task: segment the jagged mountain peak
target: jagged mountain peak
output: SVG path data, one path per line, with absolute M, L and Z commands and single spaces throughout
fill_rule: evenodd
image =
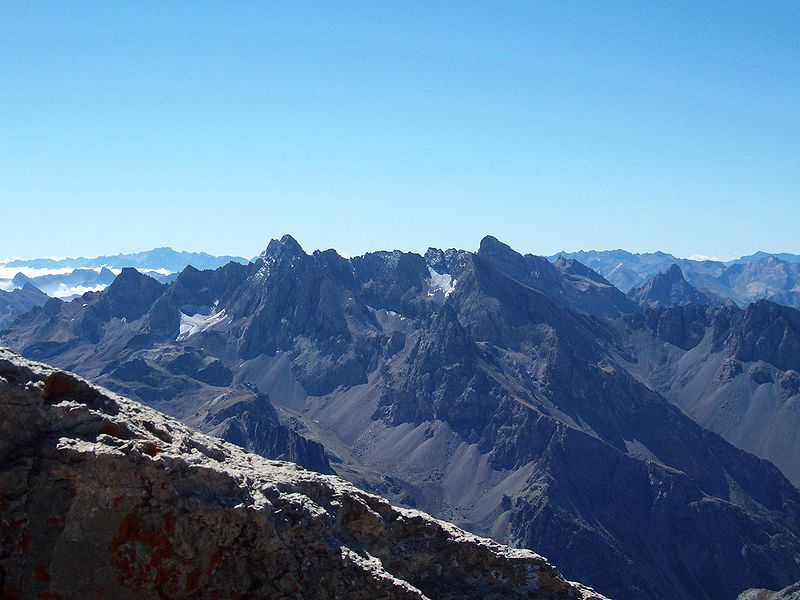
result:
M 579 262 L 571 262 L 566 257 L 556 264 L 551 263 L 547 258 L 530 254 L 522 255 L 495 238 L 488 236 L 481 243 L 481 247 L 477 255 L 479 259 L 487 262 L 500 272 L 521 284 L 536 290 L 557 303 L 574 311 L 604 317 L 637 312 L 639 308 L 621 292 L 615 288 L 599 274 Z
M 516 251 L 509 245 L 490 235 L 486 235 L 480 242 L 478 253 L 479 256 L 514 261 L 522 259 L 522 255 Z
M 687 281 L 680 266 L 674 262 L 665 270 L 657 273 L 653 278 L 638 288 L 632 289 L 628 296 L 644 308 L 669 307 L 675 305 L 697 304 L 702 305 L 721 305 L 725 303 L 723 299 L 708 291 L 698 289 Z
M 427 265 L 431 268 L 440 273 L 446 272 L 447 266 L 447 262 L 445 252 L 442 250 L 437 248 L 429 247 L 426 251 L 423 257 Z
M 21 288 L 22 291 L 26 291 L 30 293 L 36 293 L 43 294 L 40 289 L 33 284 L 34 283 L 26 282 Z
M 669 281 L 676 282 L 681 280 L 686 281 L 682 269 L 675 263 L 673 263 L 663 274 L 665 278 Z
M 190 278 L 197 277 L 195 276 L 202 271 L 191 265 L 187 265 L 178 275 L 174 281 L 181 281 Z
M 44 305 L 50 298 L 30 282 L 25 282 L 22 286 L 9 292 L 0 289 L 0 332 L 22 315 L 34 308 Z
M 437 273 L 442 274 L 449 274 L 456 275 L 464 269 L 470 261 L 473 254 L 466 251 L 453 248 L 445 250 L 431 247 L 426 252 L 424 256 L 424 260 L 428 267 Z
M 149 296 L 162 289 L 163 285 L 150 276 L 131 267 L 123 268 L 106 290 L 105 296 L 118 298 L 123 301 L 125 296 L 137 293 L 141 290 L 146 290 Z
M 13 287 L 20 288 L 29 283 L 32 283 L 32 279 L 21 272 L 19 272 L 11 279 Z
M 153 278 L 133 267 L 123 267 L 116 279 L 117 285 L 123 285 L 128 282 L 141 281 L 148 279 L 155 281 Z
M 252 262 L 256 265 L 255 277 L 259 280 L 269 276 L 270 274 L 287 272 L 298 265 L 306 264 L 308 261 L 304 260 L 309 257 L 297 241 L 291 235 L 287 234 L 278 239 L 271 239 L 266 249 Z
M 153 278 L 133 268 L 123 268 L 121 272 L 108 287 L 100 294 L 95 296 L 95 300 L 90 304 L 92 316 L 101 320 L 113 317 L 124 318 L 129 321 L 137 319 L 144 315 L 153 303 L 164 292 L 164 285 Z
M 279 239 L 272 239 L 269 243 L 266 249 L 261 255 L 262 258 L 270 257 L 273 258 L 279 258 L 285 256 L 305 256 L 306 254 L 301 246 L 293 236 L 286 234 Z

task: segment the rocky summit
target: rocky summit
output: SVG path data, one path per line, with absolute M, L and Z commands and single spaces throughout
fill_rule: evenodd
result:
M 399 508 L 336 477 L 317 474 L 290 463 L 265 459 L 219 439 L 208 437 L 145 406 L 93 386 L 74 375 L 25 360 L 7 350 L 0 350 L 0 597 L 56 599 L 239 598 L 367 599 L 484 598 L 601 599 L 600 595 L 580 585 L 566 581 L 545 559 L 529 550 L 512 549 L 472 535 L 414 510 Z

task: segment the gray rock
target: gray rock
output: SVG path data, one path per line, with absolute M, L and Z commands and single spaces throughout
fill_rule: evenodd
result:
M 800 581 L 779 591 L 771 591 L 763 589 L 751 589 L 747 590 L 740 595 L 737 600 L 800 600 Z
M 75 376 L 24 359 L 0 349 L 0 595 L 4 598 L 199 598 L 408 599 L 523 598 L 576 599 L 602 598 L 587 588 L 564 580 L 545 559 L 528 550 L 515 550 L 469 534 L 420 512 L 396 507 L 337 478 L 315 474 L 288 462 L 270 461 L 203 434 L 139 404 L 93 386 Z

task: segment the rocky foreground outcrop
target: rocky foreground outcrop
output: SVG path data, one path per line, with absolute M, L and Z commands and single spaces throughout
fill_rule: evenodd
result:
M 771 591 L 763 589 L 751 589 L 744 592 L 738 597 L 738 600 L 800 600 L 800 582 L 798 582 L 779 591 Z
M 91 385 L 76 376 L 22 359 L 8 350 L 0 349 L 0 596 L 4 598 L 116 598 L 349 598 L 536 598 L 559 599 L 602 598 L 589 589 L 564 580 L 553 566 L 532 551 L 512 549 L 474 536 L 419 512 L 398 508 L 335 477 L 311 473 L 291 463 L 268 460 L 196 431 L 151 409 Z

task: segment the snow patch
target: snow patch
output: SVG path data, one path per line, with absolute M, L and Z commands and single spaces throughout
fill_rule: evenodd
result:
M 387 316 L 398 319 L 401 321 L 407 320 L 405 316 L 401 315 L 395 311 L 391 310 L 384 310 L 382 309 L 376 312 L 381 313 L 385 313 Z
M 452 293 L 457 282 L 450 274 L 441 274 L 429 267 L 430 285 L 428 292 L 428 297 L 433 297 L 440 293 L 446 298 Z
M 218 312 L 207 315 L 202 314 L 188 315 L 182 312 L 180 314 L 180 319 L 179 334 L 175 341 L 181 341 L 185 340 L 199 332 L 205 331 L 222 322 L 228 317 L 224 309 Z
M 620 262 L 610 271 L 609 272 L 607 276 L 610 276 L 620 269 L 624 268 L 624 264 L 621 262 Z

